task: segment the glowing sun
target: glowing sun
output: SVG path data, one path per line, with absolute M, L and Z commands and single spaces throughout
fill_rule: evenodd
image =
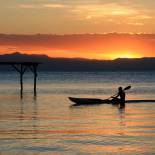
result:
M 141 57 L 137 55 L 132 53 L 116 53 L 118 54 L 113 54 L 109 55 L 110 60 L 111 59 L 122 58 L 130 58 L 128 59 L 133 58 L 139 58 Z
M 118 57 L 121 58 L 134 58 L 137 57 L 133 54 L 122 54 Z

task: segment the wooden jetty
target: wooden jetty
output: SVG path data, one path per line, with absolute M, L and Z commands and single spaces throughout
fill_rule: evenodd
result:
M 34 96 L 36 96 L 37 90 L 36 91 L 37 77 L 37 68 L 40 63 L 38 62 L 12 62 L 8 61 L 10 62 L 0 62 L 0 65 L 9 65 L 13 67 L 20 75 L 20 84 L 21 90 L 20 88 L 21 98 L 23 94 L 23 76 L 26 70 L 29 69 L 31 70 L 34 75 Z

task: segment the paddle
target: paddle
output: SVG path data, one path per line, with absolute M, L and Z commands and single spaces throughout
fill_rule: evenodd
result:
M 130 86 L 128 86 L 124 88 L 123 91 L 128 90 L 132 87 Z M 118 94 L 116 94 L 112 96 L 107 99 L 107 100 L 117 95 Z
M 131 87 L 132 86 L 128 86 L 123 89 L 124 91 L 130 89 Z

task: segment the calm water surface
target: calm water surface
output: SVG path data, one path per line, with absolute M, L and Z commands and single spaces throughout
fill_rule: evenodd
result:
M 49 72 L 43 72 L 39 73 L 37 98 L 34 98 L 32 94 L 33 86 L 32 75 L 29 73 L 25 74 L 24 96 L 22 100 L 20 99 L 19 92 L 19 78 L 17 73 L 0 73 L 0 150 L 0 154 L 30 154 L 37 155 L 39 154 L 70 155 L 105 154 L 115 155 L 120 154 L 124 155 L 143 154 L 155 154 L 155 103 L 133 103 L 127 104 L 125 109 L 120 110 L 117 106 L 107 105 L 92 106 L 70 107 L 72 103 L 68 100 L 67 96 L 84 97 L 88 97 L 107 98 L 111 95 L 116 93 L 118 86 L 124 86 L 132 85 L 132 89 L 127 92 L 127 99 L 155 99 L 155 72 L 94 72 L 89 73 L 85 72 L 80 72 L 76 73 L 70 72 L 59 72 L 55 73 Z

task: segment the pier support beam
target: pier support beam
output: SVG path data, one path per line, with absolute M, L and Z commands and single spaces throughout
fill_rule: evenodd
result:
M 34 75 L 34 96 L 38 95 L 37 94 L 37 90 L 36 92 L 37 88 L 36 90 L 37 80 L 37 70 L 38 64 L 33 64 L 32 68 L 31 66 L 29 67 L 32 72 Z
M 23 76 L 26 70 L 27 70 L 27 66 L 26 66 L 22 64 L 20 64 L 20 67 L 16 66 L 17 65 L 12 64 L 12 66 L 20 75 L 20 89 L 21 87 L 20 92 L 22 98 L 23 96 Z
M 0 62 L 0 65 L 11 65 L 20 75 L 20 88 L 21 98 L 23 95 L 23 76 L 25 72 L 28 68 L 31 70 L 34 75 L 34 96 L 36 96 L 37 92 L 37 87 L 36 89 L 37 81 L 37 68 L 40 63 L 38 62 L 12 62 L 8 61 L 10 62 Z
M 19 71 L 20 75 L 20 84 L 21 88 L 20 93 L 21 93 L 21 97 L 23 97 L 23 73 L 24 75 L 23 70 L 23 66 L 21 64 L 20 69 L 20 73 Z
M 38 95 L 37 94 L 36 88 L 37 80 L 37 66 L 39 65 L 33 65 L 33 69 L 34 77 L 34 96 Z
M 21 99 L 23 96 L 23 76 L 26 70 L 29 68 L 32 72 L 34 76 L 34 96 L 38 95 L 37 94 L 37 87 L 36 89 L 37 81 L 37 68 L 39 64 L 40 63 L 35 63 L 30 62 L 26 63 L 11 63 L 11 65 L 20 75 L 20 86 L 21 90 L 20 88 Z

